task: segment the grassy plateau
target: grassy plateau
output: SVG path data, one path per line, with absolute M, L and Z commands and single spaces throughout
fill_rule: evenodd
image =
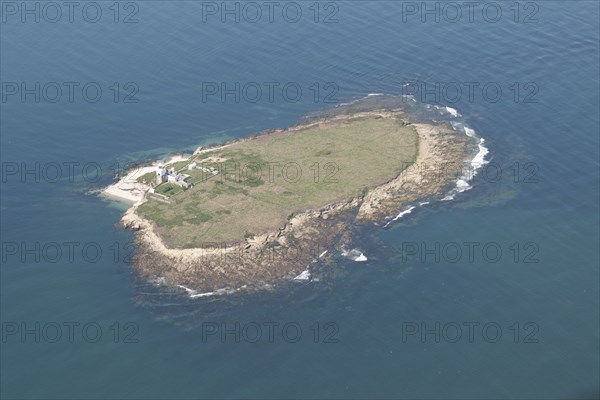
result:
M 138 206 L 136 213 L 154 223 L 156 232 L 170 248 L 202 247 L 206 243 L 234 243 L 255 235 L 276 229 L 284 224 L 290 215 L 356 197 L 398 176 L 400 172 L 416 159 L 418 148 L 418 136 L 414 128 L 397 119 L 374 116 L 360 117 L 349 117 L 341 120 L 323 121 L 313 125 L 254 136 L 211 151 L 204 152 L 187 161 L 178 162 L 172 166 L 191 176 L 192 189 L 183 191 L 171 186 L 164 186 L 163 194 L 170 196 L 171 205 L 151 199 Z M 202 169 L 187 170 L 187 165 L 195 161 Z M 208 168 L 215 168 L 220 172 L 214 176 Z M 154 179 L 151 174 L 145 179 Z

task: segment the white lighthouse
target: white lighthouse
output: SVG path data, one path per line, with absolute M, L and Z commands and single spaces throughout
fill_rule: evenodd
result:
M 159 185 L 167 181 L 167 172 L 162 163 L 157 164 L 156 173 L 156 184 Z

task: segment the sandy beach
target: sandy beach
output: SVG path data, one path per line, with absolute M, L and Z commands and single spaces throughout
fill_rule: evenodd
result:
M 102 192 L 102 194 L 108 197 L 129 202 L 136 204 L 140 203 L 144 198 L 145 193 L 151 186 L 137 182 L 137 179 L 144 174 L 154 171 L 156 167 L 154 166 L 147 166 L 145 167 L 137 168 L 127 173 L 127 175 L 120 179 L 115 183 L 105 188 Z
M 163 161 L 157 161 L 151 166 L 145 166 L 134 169 L 130 171 L 116 182 L 102 190 L 102 195 L 117 200 L 128 202 L 137 205 L 143 201 L 146 193 L 152 186 L 138 182 L 137 179 L 147 173 L 155 171 L 157 163 Z M 174 154 L 163 163 L 167 165 L 187 160 L 191 157 L 181 154 Z

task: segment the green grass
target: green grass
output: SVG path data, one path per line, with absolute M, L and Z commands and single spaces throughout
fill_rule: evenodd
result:
M 156 178 L 155 179 L 156 173 L 153 171 L 142 175 L 137 178 L 137 182 L 141 183 L 145 183 L 150 184 L 155 182 Z
M 278 132 L 235 143 L 223 149 L 217 149 L 193 160 L 179 163 L 179 169 L 194 161 L 205 167 L 213 166 L 222 172 L 215 176 L 199 170 L 189 171 L 194 187 L 184 192 L 179 191 L 172 199 L 173 205 L 150 200 L 139 207 L 136 212 L 155 223 L 158 233 L 170 247 L 192 247 L 207 242 L 234 242 L 242 240 L 252 231 L 252 235 L 275 229 L 284 223 L 289 215 L 362 195 L 370 189 L 396 177 L 417 155 L 418 137 L 413 127 L 390 118 L 362 118 L 296 131 Z M 201 162 L 210 156 L 221 157 L 228 161 L 221 163 Z M 171 197 L 176 189 L 171 187 L 165 194 Z
M 172 196 L 183 191 L 184 189 L 179 185 L 174 183 L 168 182 L 160 185 L 155 188 L 155 192 L 161 194 L 168 196 Z

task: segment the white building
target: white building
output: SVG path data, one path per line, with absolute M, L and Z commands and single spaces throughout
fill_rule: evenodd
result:
M 157 164 L 156 173 L 156 184 L 159 185 L 167 181 L 167 172 L 162 163 Z
M 162 163 L 158 163 L 156 170 L 156 186 L 160 185 L 166 182 L 174 183 L 179 185 L 186 189 L 190 188 L 191 184 L 185 181 L 190 177 L 190 175 L 182 174 L 177 173 L 174 168 L 166 169 Z

